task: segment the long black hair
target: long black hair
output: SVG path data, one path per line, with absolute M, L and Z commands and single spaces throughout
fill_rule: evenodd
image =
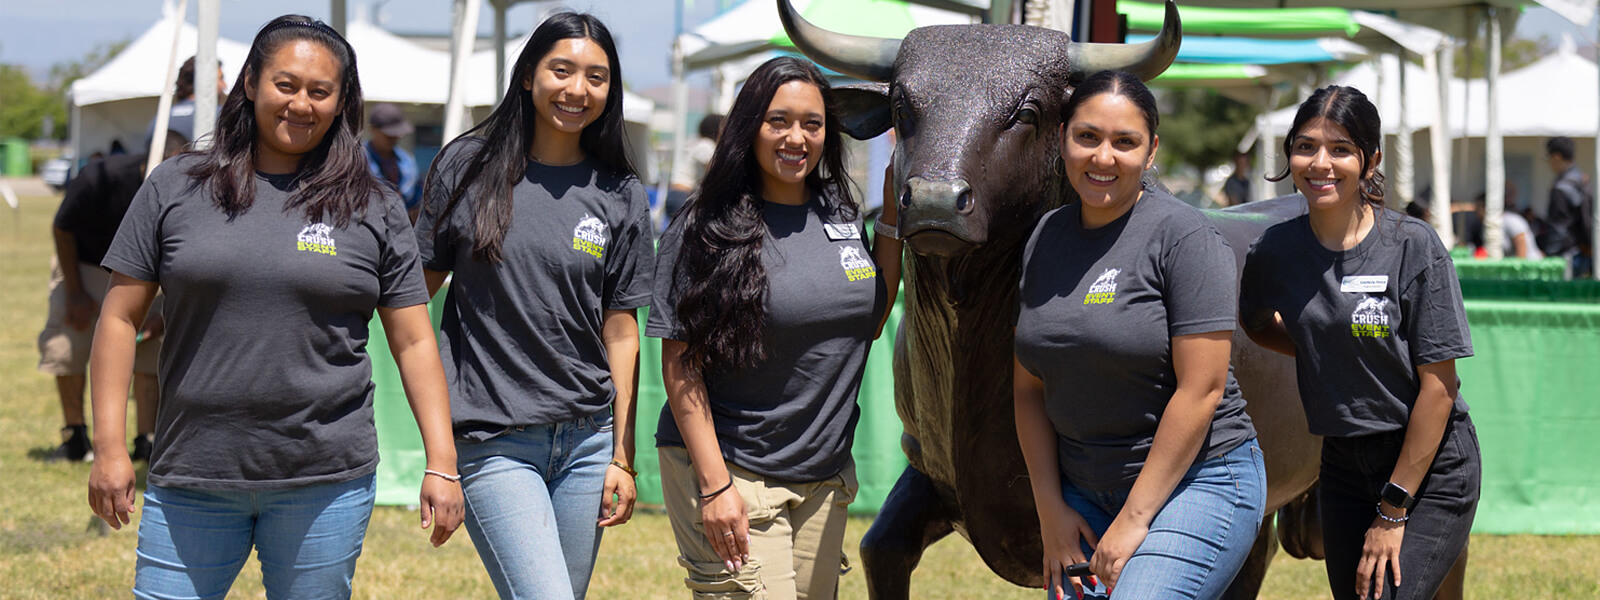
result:
M 1360 199 L 1376 210 L 1384 209 L 1385 179 L 1375 163 L 1382 139 L 1381 122 L 1378 110 L 1362 92 L 1354 87 L 1330 85 L 1315 91 L 1299 108 L 1289 131 L 1283 141 L 1283 151 L 1287 162 L 1278 174 L 1267 179 L 1276 183 L 1289 176 L 1288 157 L 1292 157 L 1294 140 L 1311 120 L 1321 118 L 1344 128 L 1360 152 L 1362 175 L 1359 187 Z
M 676 307 L 687 347 L 682 358 L 684 366 L 694 374 L 754 365 L 765 358 L 764 330 L 768 277 L 760 256 L 767 228 L 763 218 L 762 184 L 763 172 L 753 149 L 770 103 L 781 85 L 800 80 L 818 88 L 825 108 L 824 139 L 818 166 L 804 178 L 807 190 L 823 204 L 823 213 L 854 221 L 860 211 L 849 190 L 849 181 L 844 166 L 842 131 L 830 85 L 814 64 L 794 57 L 779 57 L 762 64 L 747 80 L 723 123 L 717 146 L 697 189 L 677 218 L 682 221 L 682 244 L 675 267 L 674 282 L 681 286 Z
M 364 104 L 354 51 L 340 34 L 324 23 L 299 15 L 285 15 L 268 22 L 257 34 L 238 78 L 220 110 L 212 147 L 200 153 L 200 160 L 186 172 L 198 185 L 210 188 L 216 205 L 232 219 L 250 210 L 254 200 L 255 155 L 259 132 L 255 116 L 255 103 L 246 96 L 247 82 L 254 84 L 262 76 L 267 60 L 288 43 L 304 40 L 317 43 L 334 57 L 342 71 L 339 83 L 339 110 L 322 140 L 300 158 L 294 178 L 294 188 L 284 210 L 302 208 L 307 220 L 331 219 L 337 227 L 347 226 L 352 216 L 365 210 L 371 196 L 384 190 L 371 175 L 360 142 Z
M 516 61 L 503 99 L 488 118 L 451 142 L 438 156 L 446 156 L 449 147 L 472 138 L 479 138 L 483 144 L 465 166 L 441 213 L 434 220 L 433 233 L 444 223 L 470 189 L 472 194 L 473 258 L 486 263 L 498 263 L 502 257 L 502 243 L 512 220 L 513 186 L 525 176 L 537 115 L 531 93 L 522 88 L 523 82 L 533 77 L 539 63 L 559 41 L 567 39 L 590 39 L 606 52 L 610 71 L 610 81 L 604 109 L 598 118 L 582 129 L 579 147 L 617 177 L 637 177 L 626 152 L 628 146 L 623 121 L 623 79 L 616 45 L 608 28 L 596 16 L 586 13 L 561 12 L 549 17 L 532 34 Z M 424 189 L 432 190 L 442 164 L 430 169 Z

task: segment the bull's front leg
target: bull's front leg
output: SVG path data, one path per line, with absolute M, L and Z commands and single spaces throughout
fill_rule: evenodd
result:
M 910 578 L 926 548 L 953 531 L 951 511 L 942 501 L 931 480 L 913 467 L 908 466 L 887 497 L 883 506 L 862 540 L 860 550 L 870 599 L 879 600 L 905 600 L 909 598 Z

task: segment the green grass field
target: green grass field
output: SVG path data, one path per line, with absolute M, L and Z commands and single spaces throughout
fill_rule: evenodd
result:
M 61 599 L 127 597 L 133 582 L 135 529 L 104 533 L 86 506 L 87 464 L 46 463 L 42 459 L 56 445 L 60 416 L 52 379 L 36 371 L 36 337 L 45 317 L 45 296 L 51 247 L 49 225 L 59 197 L 23 196 L 21 210 L 0 215 L 0 321 L 7 324 L 0 341 L 0 463 L 0 476 L 7 483 L 0 492 L 0 598 Z M 443 549 L 430 548 L 412 510 L 382 506 L 375 511 L 356 575 L 356 598 L 493 598 L 494 592 L 463 529 Z M 1467 597 L 1482 600 L 1600 598 L 1600 537 L 1474 536 Z M 670 529 L 663 512 L 646 510 L 627 525 L 607 532 L 590 591 L 594 599 L 686 598 Z M 1037 599 L 1040 592 L 1017 588 L 992 575 L 966 543 L 954 535 L 930 548 L 913 580 L 913 597 L 927 599 Z M 1328 598 L 1321 563 L 1280 557 L 1269 574 L 1263 598 L 1289 600 Z M 230 598 L 264 597 L 257 565 L 252 561 L 243 571 Z M 859 568 L 843 577 L 840 598 L 866 598 L 864 578 Z M 857 545 L 870 520 L 858 517 L 850 522 L 846 549 L 854 564 L 859 564 Z

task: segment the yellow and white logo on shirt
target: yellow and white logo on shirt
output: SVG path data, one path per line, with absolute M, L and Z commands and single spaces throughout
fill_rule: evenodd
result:
M 846 245 L 840 247 L 840 261 L 848 280 L 852 282 L 861 280 L 875 278 L 876 272 L 873 263 L 865 258 L 855 246 Z
M 1389 300 L 1385 298 L 1369 297 L 1360 301 L 1351 316 L 1351 332 L 1354 337 L 1386 338 L 1391 336 L 1389 315 L 1385 312 Z
M 1109 304 L 1114 301 L 1117 285 L 1116 278 L 1120 273 L 1120 269 L 1112 268 L 1107 268 L 1089 288 L 1083 301 L 1083 305 L 1102 304 Z
M 335 239 L 331 236 L 332 227 L 322 223 L 308 224 L 297 236 L 297 250 L 314 252 L 333 256 L 337 256 Z
M 607 241 L 605 224 L 601 220 L 586 213 L 584 217 L 578 224 L 573 233 L 573 249 L 580 250 L 597 258 L 602 258 Z

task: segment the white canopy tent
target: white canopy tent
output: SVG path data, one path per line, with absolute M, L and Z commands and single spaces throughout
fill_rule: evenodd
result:
M 156 114 L 159 95 L 173 87 L 167 69 L 176 27 L 178 56 L 187 57 L 195 54 L 198 46 L 198 30 L 169 9 L 162 17 L 103 67 L 73 83 L 70 90 L 72 116 L 71 145 L 76 156 L 84 157 L 86 148 L 104 149 L 117 139 L 132 152 L 141 152 L 150 119 Z M 228 82 L 235 79 L 248 53 L 248 46 L 231 40 L 218 40 L 216 51 Z

